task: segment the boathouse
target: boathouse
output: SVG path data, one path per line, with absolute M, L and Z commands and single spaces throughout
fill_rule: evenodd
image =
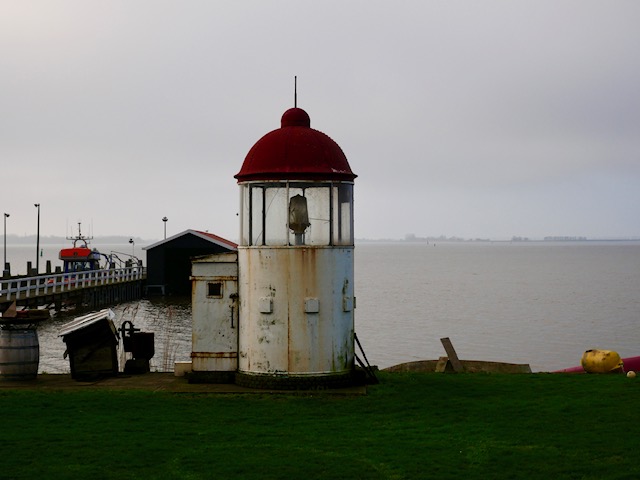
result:
M 189 295 L 191 291 L 191 261 L 192 257 L 222 253 L 233 252 L 237 251 L 237 244 L 211 233 L 190 229 L 143 248 L 147 253 L 147 294 L 180 295 Z

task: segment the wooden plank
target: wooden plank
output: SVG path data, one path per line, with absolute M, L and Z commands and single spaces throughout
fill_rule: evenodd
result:
M 438 373 L 442 373 L 446 372 L 447 368 L 447 366 L 452 364 L 449 361 L 448 357 L 444 356 L 439 358 L 435 368 L 435 372 Z
M 458 357 L 456 352 L 449 338 L 445 337 L 446 338 L 441 338 L 441 342 L 447 354 L 455 372 L 464 372 L 464 368 Z

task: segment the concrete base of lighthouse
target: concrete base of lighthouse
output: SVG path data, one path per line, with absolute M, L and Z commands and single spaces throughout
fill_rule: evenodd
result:
M 239 268 L 242 273 L 239 279 L 240 321 L 237 384 L 261 388 L 298 389 L 321 388 L 336 388 L 354 384 L 353 251 L 353 247 L 262 247 L 238 247 Z

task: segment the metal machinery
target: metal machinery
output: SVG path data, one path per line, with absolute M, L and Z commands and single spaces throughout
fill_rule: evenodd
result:
M 155 355 L 154 333 L 148 332 L 141 332 L 139 328 L 135 328 L 133 323 L 128 320 L 123 322 L 119 330 L 122 335 L 123 348 L 125 352 L 131 353 L 132 358 L 127 360 L 124 367 L 124 373 L 131 374 L 138 374 L 150 372 L 150 359 Z

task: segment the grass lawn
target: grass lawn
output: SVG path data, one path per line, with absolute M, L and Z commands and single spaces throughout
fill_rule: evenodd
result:
M 640 479 L 640 378 L 629 379 L 622 375 L 571 375 L 549 374 L 513 375 L 380 373 L 381 384 L 369 387 L 369 395 L 358 397 L 275 395 L 195 395 L 125 391 L 102 391 L 92 390 L 48 392 L 23 390 L 0 390 L 0 479 L 209 479 L 213 478 L 272 479 L 421 479 L 500 479 L 504 478 L 543 479 Z

